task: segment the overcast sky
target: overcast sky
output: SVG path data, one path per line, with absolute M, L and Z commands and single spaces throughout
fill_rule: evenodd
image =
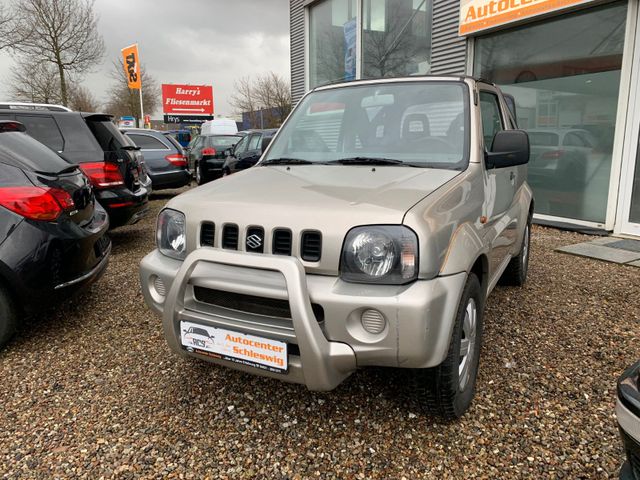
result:
M 96 0 L 95 7 L 100 19 L 98 28 L 104 39 L 106 52 L 102 65 L 96 67 L 95 72 L 87 76 L 84 83 L 100 101 L 104 100 L 106 91 L 111 82 L 108 74 L 112 61 L 119 58 L 121 48 L 138 42 L 142 64 L 158 83 L 213 84 L 216 115 L 229 115 L 233 113 L 228 100 L 233 91 L 234 80 L 244 76 L 251 76 L 272 70 L 289 80 L 289 2 L 285 0 Z M 0 100 L 9 100 L 7 84 L 13 59 L 4 51 L 0 56 Z M 160 118 L 162 113 L 158 110 L 151 117 Z

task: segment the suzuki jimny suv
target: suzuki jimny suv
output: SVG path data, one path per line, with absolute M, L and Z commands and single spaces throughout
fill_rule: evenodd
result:
M 520 286 L 526 281 L 533 197 L 526 180 L 529 145 L 527 134 L 517 128 L 498 87 L 466 77 L 414 77 L 352 82 L 316 88 L 302 99 L 254 167 L 183 194 L 171 200 L 157 218 L 157 248 L 141 262 L 141 279 L 146 303 L 162 317 L 165 337 L 175 352 L 241 370 L 306 385 L 311 390 L 332 390 L 359 367 L 379 366 L 409 369 L 419 403 L 447 418 L 461 417 L 472 401 L 478 368 L 485 300 L 499 280 Z M 209 348 L 196 348 L 184 337 L 191 327 L 203 328 L 216 340 Z

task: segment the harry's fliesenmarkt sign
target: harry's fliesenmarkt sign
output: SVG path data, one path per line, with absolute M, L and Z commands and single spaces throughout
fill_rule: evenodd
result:
M 578 5 L 589 3 L 594 0 L 461 0 L 459 30 L 459 35 L 467 35 L 543 14 L 572 7 Z

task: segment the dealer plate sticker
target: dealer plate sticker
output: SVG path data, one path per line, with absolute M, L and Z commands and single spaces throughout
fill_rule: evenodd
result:
M 288 367 L 287 344 L 279 341 L 255 336 L 215 327 L 207 326 L 191 322 L 180 321 L 181 333 L 181 344 L 187 351 L 246 365 L 265 370 L 278 373 L 286 372 Z

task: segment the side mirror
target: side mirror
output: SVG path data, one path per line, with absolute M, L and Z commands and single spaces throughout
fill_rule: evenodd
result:
M 270 143 L 273 137 L 264 137 L 262 138 L 261 151 L 264 152 Z
M 528 134 L 522 130 L 504 130 L 496 133 L 493 140 L 490 152 L 485 153 L 485 162 L 486 168 L 501 168 L 522 165 L 528 163 L 530 154 L 530 150 Z

